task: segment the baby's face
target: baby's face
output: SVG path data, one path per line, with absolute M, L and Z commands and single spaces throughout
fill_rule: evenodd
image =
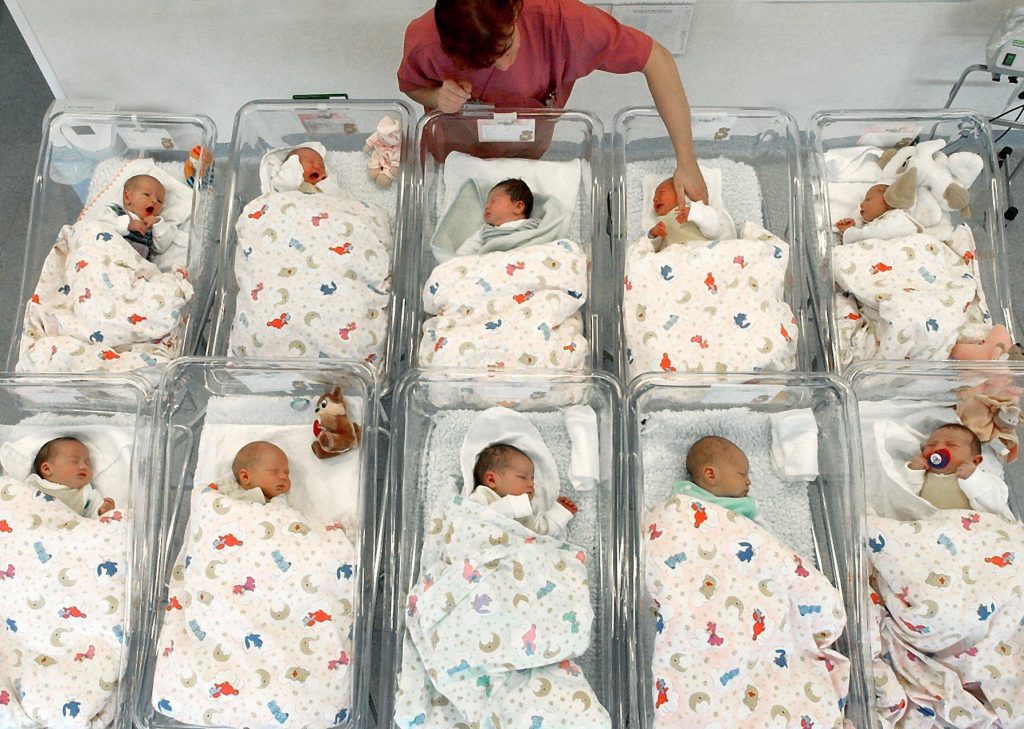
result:
M 275 497 L 289 492 L 291 487 L 289 463 L 287 456 L 281 449 L 274 447 L 265 447 L 251 466 L 240 473 L 240 482 L 244 489 L 257 488 L 261 490 L 268 501 Z
M 143 178 L 137 181 L 131 190 L 125 190 L 123 194 L 123 206 L 125 210 L 137 214 L 140 218 L 155 217 L 159 216 L 163 206 L 165 191 L 163 185 L 154 179 Z
M 884 199 L 885 185 L 876 185 L 870 188 L 859 207 L 859 211 L 862 219 L 865 223 L 870 222 L 892 209 Z
M 93 475 L 93 470 L 88 449 L 82 443 L 75 441 L 62 441 L 52 446 L 49 460 L 40 465 L 40 472 L 46 480 L 74 489 L 79 489 L 91 482 Z
M 929 469 L 936 473 L 943 474 L 953 474 L 959 466 L 965 463 L 974 463 L 980 461 L 980 457 L 972 453 L 972 439 L 964 432 L 958 429 L 948 428 L 940 428 L 933 432 L 922 449 L 922 454 L 926 459 L 937 450 L 944 449 L 950 453 L 950 459 L 946 466 L 940 469 L 929 466 Z
M 313 185 L 317 185 L 328 177 L 322 156 L 314 150 L 307 148 L 301 148 L 293 155 L 298 158 L 302 167 L 304 181 Z
M 658 216 L 666 215 L 678 206 L 678 200 L 672 179 L 666 179 L 657 186 L 654 193 L 653 200 L 654 210 Z
M 525 219 L 525 204 L 521 202 L 513 202 L 505 189 L 497 188 L 490 190 L 484 208 L 483 221 L 489 225 L 496 226 L 515 220 Z
M 742 451 L 736 448 L 722 455 L 712 464 L 716 471 L 716 482 L 711 485 L 706 489 L 720 497 L 744 497 L 748 495 L 750 483 L 748 459 Z
M 486 484 L 500 496 L 527 494 L 532 501 L 534 494 L 534 464 L 530 458 L 522 454 L 513 453 L 508 456 L 505 467 L 500 471 L 488 471 L 485 475 L 485 480 L 489 480 L 489 476 L 493 474 L 493 482 Z

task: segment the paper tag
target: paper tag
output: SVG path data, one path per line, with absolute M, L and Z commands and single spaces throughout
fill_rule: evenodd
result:
M 905 139 L 912 139 L 918 136 L 922 130 L 922 126 L 910 124 L 891 126 L 877 126 L 869 128 L 860 138 L 858 142 L 859 146 L 891 147 Z
M 176 148 L 171 133 L 165 129 L 154 128 L 152 129 L 137 129 L 119 130 L 118 134 L 129 148 L 150 148 L 161 147 L 168 150 Z
M 518 119 L 516 113 L 500 114 L 494 114 L 494 119 L 483 119 L 477 120 L 479 142 L 517 142 L 530 143 L 535 141 L 535 119 Z
M 756 405 L 768 403 L 785 390 L 784 386 L 761 386 L 751 387 L 731 385 L 717 385 L 711 384 L 708 389 L 707 393 L 701 401 L 706 404 L 739 405 Z
M 339 133 L 348 135 L 358 132 L 358 128 L 355 122 L 348 116 L 337 112 L 310 112 L 297 115 L 307 134 L 314 136 L 325 136 Z
M 227 369 L 226 374 L 255 395 L 272 395 L 291 394 L 297 397 L 317 397 L 322 394 L 322 390 L 317 390 L 306 378 L 307 373 L 300 370 L 266 371 L 257 371 L 233 370 Z
M 701 119 L 692 121 L 692 133 L 694 139 L 704 139 L 720 141 L 728 139 L 730 135 L 732 127 L 736 124 L 737 118 L 734 116 L 722 116 L 709 119 Z

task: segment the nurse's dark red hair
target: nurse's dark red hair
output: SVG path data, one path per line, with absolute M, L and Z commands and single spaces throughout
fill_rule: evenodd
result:
M 511 42 L 514 25 L 524 0 L 437 0 L 434 11 L 435 20 L 443 50 L 450 57 L 466 67 L 476 69 L 489 67 L 507 50 Z

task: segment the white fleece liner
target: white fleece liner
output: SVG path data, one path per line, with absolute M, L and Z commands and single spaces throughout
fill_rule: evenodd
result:
M 700 160 L 702 166 L 722 170 L 722 196 L 724 207 L 738 225 L 745 221 L 752 221 L 764 226 L 763 203 L 760 185 L 755 169 L 748 164 L 720 157 Z M 626 240 L 632 241 L 645 234 L 641 211 L 652 204 L 650 200 L 644 200 L 643 183 L 645 175 L 656 174 L 671 178 L 675 168 L 675 160 L 670 158 L 656 160 L 640 160 L 627 163 L 626 172 L 627 211 L 628 211 Z
M 440 503 L 461 492 L 463 482 L 459 458 L 463 439 L 471 424 L 480 414 L 480 410 L 448 410 L 436 414 L 424 447 L 417 486 L 423 523 L 417 526 L 403 525 L 405 529 L 418 528 L 424 533 L 432 516 L 441 512 Z M 561 539 L 586 550 L 592 604 L 596 606 L 603 599 L 607 611 L 613 605 L 618 595 L 598 595 L 596 591 L 599 560 L 595 550 L 598 540 L 597 490 L 578 491 L 571 486 L 567 477 L 570 468 L 571 446 L 563 412 L 525 413 L 537 428 L 555 460 L 559 477 L 559 495 L 566 496 L 575 502 L 579 509 L 568 525 Z M 585 675 L 596 682 L 597 648 L 602 641 L 592 641 L 591 649 L 578 659 Z M 423 553 L 420 560 L 421 565 L 435 564 L 441 555 Z M 610 515 L 600 514 L 602 523 L 607 523 Z M 604 628 L 595 621 L 595 629 L 602 632 Z
M 689 479 L 685 466 L 686 455 L 691 445 L 705 435 L 719 435 L 735 443 L 748 457 L 751 484 L 749 494 L 756 502 L 758 523 L 810 563 L 817 565 L 807 483 L 784 481 L 777 476 L 771 462 L 772 433 L 770 415 L 743 408 L 725 410 L 659 411 L 651 412 L 644 418 L 641 429 L 641 454 L 643 466 L 644 498 L 643 508 L 645 514 L 672 496 L 674 483 Z

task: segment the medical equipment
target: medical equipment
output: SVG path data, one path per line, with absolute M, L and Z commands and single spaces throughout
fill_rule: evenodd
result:
M 944 107 L 949 109 L 968 76 L 977 71 L 991 72 L 991 80 L 998 84 L 1004 75 L 1009 82 L 1017 85 L 1007 103 L 1007 109 L 989 120 L 991 125 L 1004 127 L 1005 131 L 996 138 L 996 143 L 1011 129 L 1024 130 L 1024 122 L 1019 121 L 1024 111 L 1024 84 L 1018 76 L 1024 75 L 1024 5 L 1009 9 L 988 40 L 986 46 L 986 63 L 972 65 L 966 68 L 951 89 Z M 1000 149 L 997 156 L 1006 192 L 1007 206 L 1004 212 L 1004 220 L 1008 223 L 1015 219 L 1019 211 L 1010 198 L 1010 182 L 1016 175 L 1024 162 L 1020 162 L 1010 171 L 1008 160 L 1013 150 L 1007 146 Z M 1018 112 L 1013 120 L 1002 118 L 1014 112 Z M 1011 106 L 1015 100 L 1022 103 Z

